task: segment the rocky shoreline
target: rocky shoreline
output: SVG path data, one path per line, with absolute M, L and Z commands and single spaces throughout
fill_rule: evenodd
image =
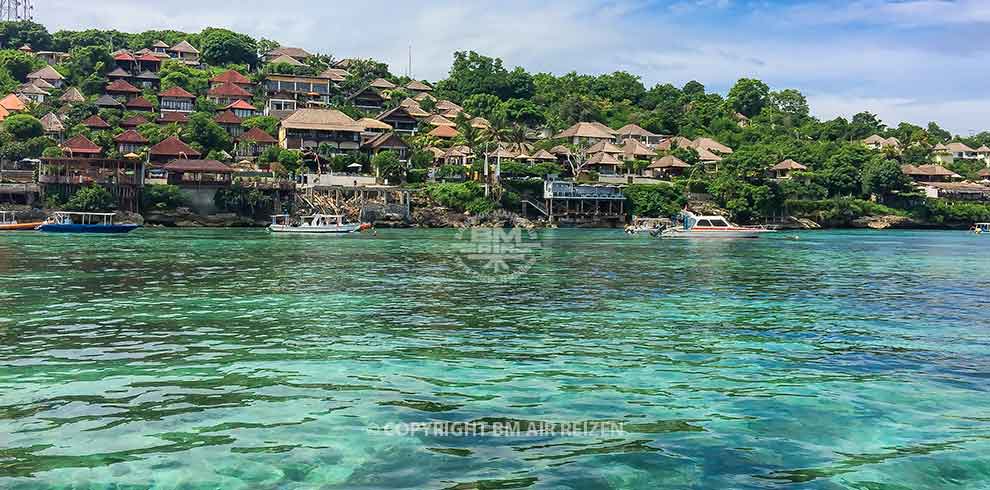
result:
M 500 228 L 519 227 L 528 229 L 557 227 L 542 220 L 531 220 L 513 212 L 501 209 L 481 215 L 472 215 L 436 206 L 416 207 L 408 221 L 400 219 L 391 219 L 374 222 L 377 228 Z M 123 224 L 130 223 L 153 227 L 198 228 L 262 228 L 271 223 L 267 220 L 255 219 L 231 213 L 220 213 L 209 215 L 199 215 L 186 208 L 180 208 L 173 210 L 148 212 L 141 214 L 118 210 L 115 222 Z M 930 223 L 899 215 L 863 216 L 845 221 L 820 223 L 808 218 L 790 216 L 784 223 L 775 225 L 776 229 L 789 230 L 870 229 L 963 230 L 972 225 L 967 223 Z M 41 221 L 51 215 L 54 210 L 17 206 L 2 206 L 0 209 L 16 212 L 19 221 Z

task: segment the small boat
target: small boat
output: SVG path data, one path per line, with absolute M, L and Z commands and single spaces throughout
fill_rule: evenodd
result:
M 273 233 L 294 233 L 317 234 L 346 234 L 360 231 L 371 228 L 371 224 L 357 223 L 345 223 L 343 215 L 334 215 L 316 214 L 309 216 L 303 216 L 300 224 L 294 225 L 289 222 L 290 215 L 272 215 L 272 223 L 268 226 L 268 230 Z
M 113 218 L 117 213 L 64 212 L 54 212 L 52 217 L 36 227 L 38 231 L 58 233 L 91 233 L 114 234 L 128 233 L 141 226 L 136 224 L 113 224 Z
M 660 218 L 637 218 L 624 228 L 625 233 L 632 235 L 647 233 L 654 235 L 660 233 L 667 225 L 666 219 Z
M 971 231 L 976 234 L 990 234 L 990 222 L 984 222 L 982 223 L 976 223 L 971 227 Z
M 0 231 L 33 230 L 42 223 L 38 222 L 19 223 L 15 218 L 15 213 L 12 211 L 0 211 Z
M 757 238 L 765 233 L 769 233 L 774 231 L 761 226 L 756 227 L 750 226 L 742 226 L 731 223 L 726 218 L 717 215 L 701 216 L 685 211 L 678 216 L 681 226 L 675 226 L 665 229 L 659 234 L 659 238 Z

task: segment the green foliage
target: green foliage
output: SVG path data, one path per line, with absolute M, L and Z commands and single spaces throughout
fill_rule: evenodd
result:
M 189 117 L 189 121 L 183 130 L 184 138 L 187 142 L 197 144 L 207 153 L 214 150 L 228 150 L 232 148 L 232 144 L 229 134 L 217 123 L 213 119 L 210 114 L 203 112 L 196 112 Z
M 274 204 L 274 199 L 258 189 L 251 187 L 247 187 L 239 182 L 235 181 L 231 186 L 218 189 L 214 197 L 214 203 L 218 208 L 227 212 L 231 212 L 236 213 L 242 216 L 253 217 L 257 216 L 262 212 L 272 208 Z
M 0 68 L 6 71 L 12 77 L 17 80 L 26 80 L 26 76 L 30 73 L 44 66 L 44 62 L 30 54 L 22 52 L 16 49 L 2 49 L 0 52 Z
M 730 89 L 727 100 L 728 104 L 737 112 L 751 118 L 757 116 L 768 102 L 769 92 L 769 88 L 764 82 L 754 79 L 742 78 Z
M 864 166 L 861 175 L 863 194 L 867 195 L 875 194 L 882 200 L 886 197 L 896 192 L 910 190 L 912 181 L 901 171 L 899 164 L 895 161 L 886 159 L 878 156 L 869 160 Z
M 915 217 L 925 220 L 932 223 L 955 225 L 970 225 L 976 222 L 985 222 L 990 221 L 990 205 L 982 203 L 954 202 L 938 199 L 928 199 L 919 207 L 912 210 Z
M 201 55 L 204 61 L 213 65 L 240 64 L 254 66 L 258 63 L 257 53 L 258 47 L 256 41 L 248 36 L 225 29 L 209 27 L 204 29 L 200 34 Z
M 246 118 L 242 120 L 242 126 L 246 130 L 257 127 L 271 135 L 276 135 L 279 121 L 276 117 L 259 115 Z
M 454 52 L 454 60 L 447 79 L 443 80 L 437 84 L 437 91 L 440 97 L 447 98 L 458 102 L 464 101 L 470 96 L 478 94 L 488 94 L 496 96 L 503 100 L 514 98 L 530 98 L 534 92 L 534 84 L 533 77 L 519 67 L 509 72 L 503 65 L 501 59 L 488 57 L 470 50 L 470 52 Z
M 403 178 L 405 174 L 405 165 L 400 160 L 398 154 L 393 151 L 383 151 L 377 154 L 371 159 L 371 163 L 377 174 L 382 179 L 396 180 Z
M 425 193 L 432 202 L 458 212 L 468 212 L 472 214 L 481 214 L 493 210 L 495 206 L 494 202 L 484 197 L 484 188 L 476 182 L 466 182 L 462 183 L 438 183 L 428 184 L 425 188 Z
M 624 194 L 631 204 L 633 214 L 642 217 L 668 217 L 677 214 L 684 206 L 687 200 L 682 192 L 675 187 L 667 184 L 632 184 L 623 189 Z
M 286 174 L 293 175 L 298 174 L 302 168 L 302 157 L 299 152 L 291 150 L 282 149 L 278 154 L 277 161 Z
M 7 117 L 3 122 L 4 129 L 14 137 L 20 140 L 26 140 L 35 137 L 42 136 L 43 132 L 43 128 L 41 122 L 36 118 L 27 114 L 14 114 Z
M 20 21 L 8 21 L 0 22 L 0 45 L 14 49 L 18 48 L 25 44 L 30 46 L 35 51 L 52 49 L 53 41 L 51 35 L 43 25 L 29 20 L 24 20 Z
M 182 88 L 193 94 L 205 93 L 209 86 L 209 81 L 212 75 L 209 71 L 197 69 L 177 60 L 165 60 L 159 72 L 161 88 L 164 90 L 177 86 Z
M 806 217 L 823 224 L 830 225 L 844 225 L 858 218 L 866 216 L 889 215 L 903 215 L 904 213 L 889 207 L 869 201 L 860 199 L 843 197 L 821 200 L 786 200 L 785 205 L 786 209 L 795 216 Z
M 168 210 L 187 205 L 188 201 L 187 196 L 184 195 L 178 186 L 172 185 L 149 185 L 144 188 L 143 195 L 143 208 L 147 210 L 151 209 L 160 210 Z
M 88 212 L 97 212 L 113 210 L 116 206 L 116 202 L 114 196 L 107 190 L 95 184 L 84 188 L 76 192 L 68 201 L 65 206 L 66 210 Z
M 462 105 L 465 111 L 475 116 L 479 116 L 491 120 L 499 116 L 501 109 L 501 100 L 495 95 L 487 93 L 478 93 L 465 98 Z

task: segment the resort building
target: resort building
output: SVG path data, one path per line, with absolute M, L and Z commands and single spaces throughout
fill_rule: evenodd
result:
M 176 86 L 159 93 L 159 104 L 160 112 L 163 114 L 170 112 L 192 113 L 195 107 L 195 96 L 181 87 Z
M 149 142 L 147 139 L 135 130 L 130 129 L 114 137 L 114 141 L 117 145 L 117 150 L 123 155 L 131 153 L 139 153 L 146 147 Z
M 311 57 L 312 55 L 304 49 L 295 47 L 288 47 L 282 46 L 271 51 L 265 54 L 263 61 L 271 63 L 281 57 L 288 57 L 300 63 L 305 63 L 307 59 Z
M 267 76 L 262 83 L 262 87 L 269 99 L 265 110 L 266 114 L 278 116 L 286 115 L 298 109 L 310 107 L 322 107 L 329 104 L 332 84 L 329 79 L 307 76 L 273 74 Z
M 387 124 L 397 131 L 409 134 L 413 134 L 417 131 L 418 119 L 410 112 L 410 108 L 400 105 L 380 114 L 376 119 Z
M 167 50 L 167 54 L 172 58 L 180 61 L 188 65 L 194 66 L 198 66 L 200 62 L 200 52 L 184 39 Z
M 366 151 L 369 156 L 373 156 L 384 151 L 392 151 L 396 153 L 401 161 L 404 162 L 408 160 L 410 148 L 396 132 L 389 132 L 380 134 L 366 140 L 362 145 L 362 149 Z
M 684 172 L 692 166 L 672 155 L 667 155 L 653 160 L 644 172 L 647 177 L 662 178 L 666 178 L 683 175 Z
M 235 156 L 240 158 L 249 157 L 256 157 L 269 148 L 276 145 L 279 142 L 273 137 L 259 128 L 255 127 L 246 131 L 236 139 L 237 143 L 235 146 Z
M 210 79 L 211 87 L 214 87 L 228 83 L 233 84 L 247 91 L 251 91 L 254 85 L 250 79 L 235 70 L 231 69 L 224 72 Z
M 170 136 L 149 149 L 149 161 L 164 163 L 180 158 L 185 159 L 198 159 L 202 154 L 188 145 L 175 136 Z
M 223 83 L 214 85 L 208 90 L 207 95 L 208 99 L 214 103 L 221 106 L 226 106 L 238 101 L 250 101 L 252 94 L 243 88 L 231 82 L 225 82 Z
M 890 148 L 894 150 L 900 150 L 901 144 L 899 140 L 895 137 L 885 138 L 875 134 L 863 140 L 864 145 L 871 149 L 877 150 L 881 150 L 885 148 Z
M 381 111 L 389 99 L 388 95 L 381 89 L 368 85 L 357 92 L 348 97 L 346 100 L 359 109 L 376 112 Z
M 338 153 L 359 151 L 361 144 L 361 135 L 365 127 L 338 110 L 330 109 L 300 109 L 281 121 L 279 129 L 279 145 L 286 149 L 315 149 L 322 143 L 329 143 Z
M 30 82 L 37 80 L 42 80 L 55 88 L 62 88 L 64 84 L 64 76 L 61 74 L 51 66 L 46 66 L 27 75 L 26 79 Z
M 791 159 L 787 159 L 770 168 L 770 171 L 774 174 L 774 178 L 779 180 L 791 178 L 791 173 L 797 171 L 807 171 L 807 167 Z
M 659 144 L 663 137 L 647 130 L 635 124 L 628 124 L 616 130 L 618 138 L 621 140 L 633 139 L 645 145 L 650 146 Z
M 567 129 L 553 136 L 554 139 L 566 139 L 570 144 L 579 145 L 585 144 L 590 145 L 600 142 L 613 142 L 616 138 L 616 132 L 603 124 L 597 123 L 580 122 L 573 125 Z
M 254 116 L 258 114 L 258 110 L 252 105 L 246 101 L 237 100 L 222 109 L 225 110 L 230 111 L 242 119 Z
M 946 144 L 937 144 L 933 149 L 935 162 L 941 165 L 946 165 L 951 164 L 956 160 L 979 160 L 986 164 L 990 165 L 990 149 L 985 144 L 976 150 L 961 142 L 951 142 Z
M 62 152 L 71 158 L 97 158 L 102 152 L 102 148 L 94 143 L 84 135 L 80 134 L 64 142 L 61 146 Z
M 245 131 L 241 125 L 242 120 L 231 111 L 224 111 L 219 113 L 214 117 L 214 121 L 220 125 L 231 137 L 235 138 L 241 135 Z

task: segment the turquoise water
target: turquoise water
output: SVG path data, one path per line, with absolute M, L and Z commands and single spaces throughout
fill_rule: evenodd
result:
M 616 231 L 553 230 L 520 239 L 534 248 L 502 251 L 507 271 L 470 257 L 468 237 L 452 231 L 382 230 L 377 236 L 324 238 L 270 237 L 259 230 L 143 230 L 121 237 L 3 234 L 0 242 L 0 488 L 308 489 L 313 488 L 491 489 L 496 488 L 775 488 L 858 489 L 987 488 L 990 484 L 990 303 L 990 239 L 959 232 L 836 232 L 782 233 L 770 239 L 700 243 L 629 238 Z M 400 425 L 428 420 L 528 427 L 586 421 L 622 428 L 604 432 L 478 434 L 401 433 Z

